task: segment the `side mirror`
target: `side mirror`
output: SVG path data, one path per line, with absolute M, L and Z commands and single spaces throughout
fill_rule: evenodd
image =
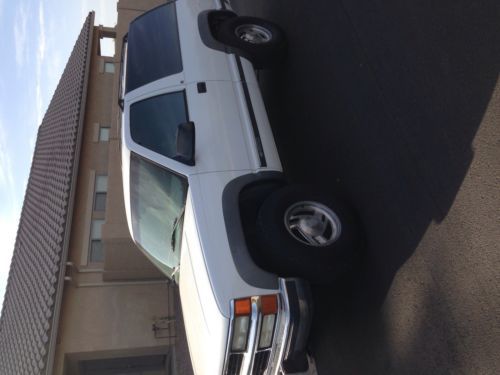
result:
M 195 155 L 195 131 L 194 122 L 188 122 L 179 124 L 177 128 L 176 139 L 176 155 L 174 159 L 187 165 L 193 166 L 195 163 L 194 157 Z

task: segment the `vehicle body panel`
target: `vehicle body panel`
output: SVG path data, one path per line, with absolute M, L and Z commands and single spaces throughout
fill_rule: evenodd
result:
M 227 230 L 224 218 L 222 199 L 223 191 L 228 182 L 246 172 L 219 172 L 190 176 L 189 181 L 193 208 L 196 213 L 196 222 L 206 269 L 208 273 L 213 292 L 218 303 L 221 312 L 225 317 L 230 317 L 230 300 L 247 296 L 277 293 L 277 289 L 265 289 L 253 287 L 243 280 L 237 271 L 227 237 Z
M 192 363 L 196 374 L 222 374 L 223 361 L 226 349 L 229 320 L 221 315 L 213 294 L 200 245 L 195 216 L 193 209 L 191 196 L 188 192 L 184 221 L 184 234 L 181 247 L 181 256 L 179 280 L 180 295 L 189 349 L 192 357 L 197 359 Z
M 206 47 L 200 38 L 197 19 L 199 14 L 204 11 L 209 9 L 213 9 L 214 3 L 212 0 L 181 0 L 176 2 L 179 36 L 181 47 L 181 52 L 186 79 L 186 83 L 205 81 L 223 81 L 230 80 L 227 55 Z
M 196 173 L 203 173 L 236 170 L 248 170 L 253 168 L 251 156 L 249 149 L 249 140 L 245 137 L 244 126 L 241 122 L 234 91 L 234 84 L 230 81 L 222 82 L 210 81 L 206 83 L 207 93 L 198 93 L 196 83 L 188 84 L 187 91 L 188 109 L 190 120 L 194 122 L 196 135 L 195 150 Z

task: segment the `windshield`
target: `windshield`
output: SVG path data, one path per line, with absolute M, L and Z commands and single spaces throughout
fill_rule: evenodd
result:
M 186 179 L 145 159 L 131 153 L 130 174 L 130 190 L 132 227 L 134 240 L 139 244 L 155 264 L 171 277 L 180 261 L 180 247 L 183 219 L 183 212 L 185 205 L 188 185 Z

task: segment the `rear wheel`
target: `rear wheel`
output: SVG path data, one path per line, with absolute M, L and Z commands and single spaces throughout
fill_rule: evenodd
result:
M 259 18 L 242 16 L 229 18 L 220 25 L 216 33 L 217 39 L 223 43 L 236 49 L 236 52 L 251 60 L 257 68 L 272 66 L 281 60 L 285 54 L 286 44 L 284 34 L 280 27 L 273 23 Z
M 261 266 L 281 276 L 290 277 L 301 277 L 316 283 L 327 282 L 337 278 L 352 268 L 359 256 L 362 244 L 360 227 L 353 211 L 348 205 L 335 197 L 306 188 L 294 186 L 287 186 L 272 193 L 265 201 L 259 211 L 256 226 L 256 235 L 258 258 Z

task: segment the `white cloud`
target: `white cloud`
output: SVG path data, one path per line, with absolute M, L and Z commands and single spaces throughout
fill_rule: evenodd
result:
M 40 30 L 38 48 L 38 58 L 43 61 L 43 60 L 45 56 L 46 44 L 45 27 L 45 23 L 44 6 L 42 1 L 40 1 L 39 6 L 39 22 Z
M 115 27 L 117 20 L 117 0 L 81 0 L 81 16 L 82 22 L 84 21 L 90 11 L 95 10 L 95 24 L 98 25 L 102 24 L 107 27 Z
M 15 243 L 16 236 L 20 213 L 20 206 L 16 194 L 12 165 L 10 157 L 8 152 L 6 139 L 6 133 L 2 123 L 0 122 L 0 218 L 0 226 L 1 230 L 0 241 L 0 299 L 3 305 L 3 298 L 5 293 L 12 255 Z
M 45 59 L 51 63 L 46 64 L 47 74 L 47 78 L 49 83 L 48 92 L 52 93 L 56 86 L 62 74 L 64 68 L 64 64 L 63 57 L 61 53 L 60 43 L 59 39 L 58 26 L 53 18 L 49 18 L 47 36 L 48 34 L 47 45 L 47 52 L 50 56 Z M 74 39 L 70 41 L 74 44 Z
M 40 1 L 38 13 L 38 34 L 35 73 L 36 77 L 35 88 L 35 94 L 36 116 L 37 126 L 41 124 L 49 99 L 52 95 L 61 76 L 63 69 L 62 60 L 58 38 L 60 38 L 60 34 L 57 30 L 56 21 L 53 17 L 46 17 L 44 5 Z M 36 128 L 30 140 L 30 147 L 34 147 L 36 135 Z
M 4 127 L 0 121 L 0 188 L 6 189 L 10 190 L 14 188 L 14 178 L 13 174 L 12 163 L 7 145 L 7 139 Z
M 17 10 L 14 22 L 14 33 L 15 51 L 16 61 L 19 67 L 25 64 L 27 53 L 27 34 L 28 14 L 24 3 L 22 3 Z
M 7 284 L 9 270 L 10 268 L 12 256 L 14 248 L 18 225 L 20 211 L 8 213 L 0 213 L 0 226 L 2 229 L 2 234 L 0 237 L 0 299 L 3 305 L 3 300 Z
M 108 1 L 100 0 L 99 7 L 96 11 L 96 23 L 101 24 L 108 27 L 113 27 L 116 25 L 117 19 L 116 1 Z
M 44 62 L 46 54 L 46 40 L 45 19 L 43 2 L 40 1 L 39 6 L 39 29 L 38 46 L 36 60 L 36 79 L 35 96 L 37 119 L 37 126 L 40 125 L 43 118 L 43 100 L 42 95 L 41 80 L 42 66 Z

